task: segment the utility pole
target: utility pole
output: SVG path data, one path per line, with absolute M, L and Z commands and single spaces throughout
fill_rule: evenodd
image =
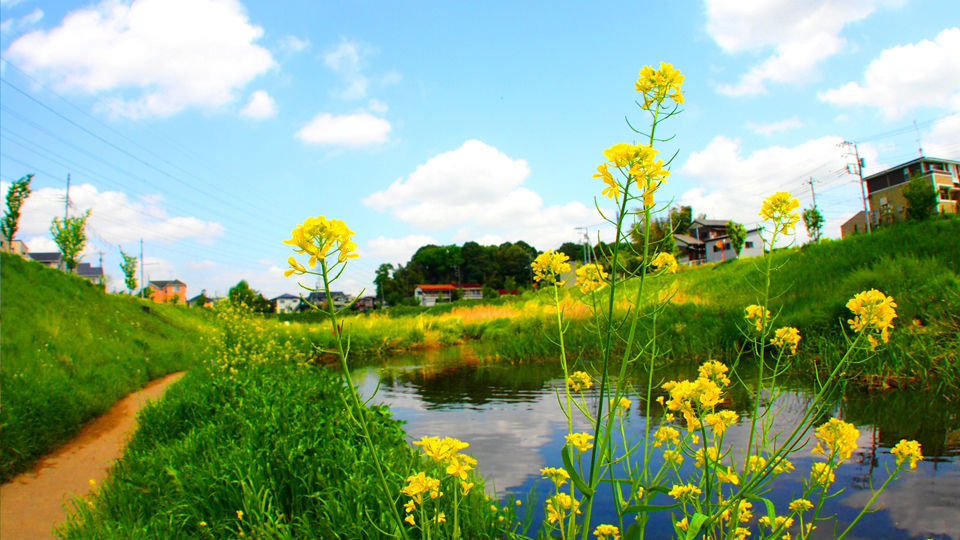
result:
M 916 140 L 918 145 L 918 149 L 919 157 L 923 159 L 923 152 L 920 132 L 917 123 L 915 119 L 913 122 L 917 138 Z
M 867 201 L 866 188 L 863 180 L 862 169 L 865 163 L 859 155 L 857 142 L 845 141 L 840 146 L 848 147 L 853 146 L 856 161 L 855 166 L 859 178 L 862 194 L 863 205 L 867 231 L 868 235 L 872 232 L 871 221 L 869 212 L 867 208 Z M 849 155 L 849 149 L 846 154 Z
M 814 180 L 812 176 L 811 176 L 808 181 L 809 184 L 811 189 L 813 203 L 813 207 L 816 208 L 816 201 L 815 197 Z
M 590 257 L 589 238 L 588 227 L 576 227 L 575 230 L 583 232 L 584 258 L 584 264 L 590 264 Z
M 70 180 L 71 180 L 70 173 L 68 173 L 67 179 L 66 190 L 65 201 L 65 205 L 64 224 L 69 216 L 69 202 Z
M 140 283 L 141 287 L 140 296 L 142 300 L 144 293 L 145 285 L 143 281 L 144 272 L 143 257 L 143 241 L 141 236 L 140 243 Z

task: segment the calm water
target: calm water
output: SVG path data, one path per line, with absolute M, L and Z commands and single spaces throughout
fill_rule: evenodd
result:
M 452 436 L 471 444 L 465 452 L 477 458 L 479 471 L 502 499 L 509 494 L 521 499 L 535 489 L 540 499 L 535 508 L 534 523 L 540 522 L 550 481 L 540 479 L 539 470 L 544 467 L 562 467 L 560 452 L 566 432 L 566 422 L 557 403 L 556 391 L 563 388 L 560 367 L 535 361 L 516 365 L 479 363 L 469 351 L 451 349 L 394 357 L 357 370 L 353 377 L 366 397 L 380 384 L 376 400 L 390 405 L 396 418 L 403 420 L 410 441 L 426 436 Z M 822 515 L 836 518 L 819 524 L 817 537 L 832 538 L 835 524 L 841 531 L 871 497 L 870 485 L 880 486 L 894 465 L 889 449 L 902 438 L 920 440 L 926 459 L 889 486 L 874 504 L 882 510 L 866 515 L 847 538 L 960 538 L 960 412 L 937 396 L 914 393 L 885 393 L 877 395 L 848 395 L 840 405 L 845 420 L 855 423 L 860 431 L 859 448 L 850 459 L 838 468 L 834 488 L 844 487 L 843 494 L 830 500 Z M 778 401 L 777 427 L 790 432 L 810 395 L 801 388 L 789 388 Z M 800 492 L 799 474 L 777 479 L 768 495 L 781 510 Z M 594 507 L 594 523 L 615 522 L 611 499 L 602 497 L 608 490 L 600 489 Z M 635 404 L 626 423 L 629 433 L 641 434 L 648 420 Z M 800 471 L 810 471 L 812 443 L 789 458 Z M 725 441 L 745 445 L 748 426 L 742 422 L 728 430 Z M 668 516 L 647 526 L 650 537 L 670 536 Z M 746 393 L 733 393 L 734 407 L 743 418 L 752 406 Z M 695 377 L 695 366 L 656 373 L 667 379 Z M 575 422 L 575 430 L 587 431 L 586 422 Z

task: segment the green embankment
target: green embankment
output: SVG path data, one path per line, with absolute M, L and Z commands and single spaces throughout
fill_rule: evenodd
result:
M 210 316 L 203 312 L 105 293 L 84 279 L 44 267 L 37 263 L 3 253 L 0 263 L 2 334 L 0 338 L 0 386 L 2 405 L 0 412 L 0 478 L 5 481 L 76 432 L 82 423 L 106 411 L 116 400 L 156 377 L 193 366 L 201 347 L 201 331 L 209 325 Z

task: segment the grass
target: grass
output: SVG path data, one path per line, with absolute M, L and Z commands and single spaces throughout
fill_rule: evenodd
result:
M 0 477 L 5 481 L 26 468 L 37 458 L 72 436 L 84 422 L 104 412 L 121 397 L 157 377 L 192 366 L 198 357 L 201 332 L 210 322 L 203 312 L 106 293 L 82 278 L 47 268 L 37 263 L 3 253 L 0 260 L 3 288 L 0 304 L 3 320 L 2 328 L 0 378 L 3 406 L 0 412 Z

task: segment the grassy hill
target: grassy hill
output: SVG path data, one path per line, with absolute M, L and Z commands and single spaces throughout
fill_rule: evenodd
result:
M 3 253 L 0 260 L 0 321 L 0 356 L 0 398 L 2 402 L 0 413 L 0 478 L 6 480 L 29 465 L 32 461 L 74 434 L 82 423 L 105 411 L 120 397 L 159 376 L 191 366 L 200 354 L 202 330 L 210 325 L 207 312 L 106 293 L 82 278 L 45 267 L 37 263 Z

